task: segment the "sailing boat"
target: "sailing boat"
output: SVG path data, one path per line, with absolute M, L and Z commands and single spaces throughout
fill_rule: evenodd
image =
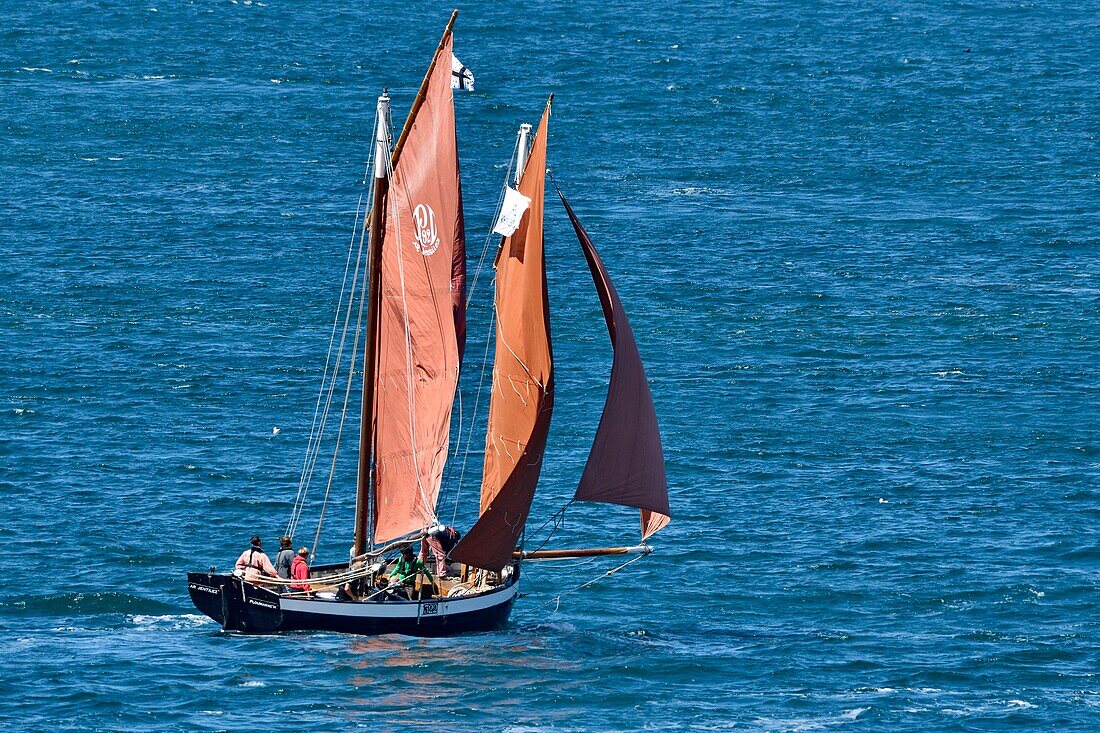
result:
M 355 522 L 350 562 L 311 567 L 308 592 L 286 587 L 281 579 L 197 571 L 188 574 L 189 593 L 196 607 L 228 630 L 255 633 L 289 630 L 325 630 L 365 634 L 399 633 L 423 637 L 496 629 L 506 622 L 518 594 L 522 563 L 537 560 L 650 552 L 646 540 L 669 521 L 667 485 L 655 410 L 642 363 L 623 306 L 589 236 L 562 193 L 558 191 L 593 276 L 614 350 L 607 400 L 574 500 L 624 505 L 640 509 L 642 545 L 631 547 L 523 551 L 522 538 L 542 467 L 554 399 L 554 374 L 543 236 L 547 141 L 552 94 L 532 139 L 529 124 L 519 128 L 515 188 L 506 193 L 515 206 L 496 257 L 495 310 L 496 340 L 478 519 L 447 556 L 457 575 L 439 580 L 418 577 L 411 591 L 397 592 L 383 581 L 401 549 L 418 544 L 439 525 L 436 509 L 449 447 L 451 420 L 465 338 L 466 256 L 451 80 L 466 71 L 452 57 L 452 30 L 457 10 L 448 23 L 399 138 L 391 150 L 388 95 L 379 96 L 373 162 L 373 206 L 359 237 L 368 238 L 367 273 L 360 286 L 366 310 Z

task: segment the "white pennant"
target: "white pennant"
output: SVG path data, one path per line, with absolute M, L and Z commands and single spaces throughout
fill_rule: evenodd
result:
M 511 236 L 518 228 L 522 216 L 531 203 L 531 199 L 513 188 L 506 186 L 505 195 L 500 214 L 492 232 L 505 236 Z

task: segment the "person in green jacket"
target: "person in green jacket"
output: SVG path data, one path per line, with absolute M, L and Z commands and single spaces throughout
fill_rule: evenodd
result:
M 411 589 L 418 574 L 423 573 L 427 576 L 430 585 L 435 583 L 431 572 L 422 560 L 417 557 L 411 546 L 405 546 L 402 551 L 400 559 L 388 576 L 396 585 Z

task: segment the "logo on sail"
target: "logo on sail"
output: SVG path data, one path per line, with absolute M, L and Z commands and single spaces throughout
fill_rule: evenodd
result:
M 415 232 L 413 243 L 414 248 L 425 257 L 432 254 L 440 247 L 440 241 L 438 237 L 435 220 L 435 214 L 432 208 L 425 204 L 418 204 L 413 211 L 412 215 Z

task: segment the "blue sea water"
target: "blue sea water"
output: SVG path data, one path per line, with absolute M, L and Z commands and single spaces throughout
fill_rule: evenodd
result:
M 224 635 L 189 606 L 183 573 L 231 562 L 254 530 L 271 541 L 283 530 L 294 498 L 370 139 L 375 95 L 388 86 L 402 120 L 449 12 L 441 4 L 288 2 L 284 0 L 71 1 L 0 4 L 0 493 L 7 508 L 0 535 L 7 557 L 0 609 L 6 660 L 0 679 L 0 728 L 27 730 L 173 731 L 177 730 L 842 731 L 1094 730 L 1100 727 L 1100 414 L 1099 11 L 1093 2 L 549 3 L 466 6 L 456 25 L 455 52 L 477 77 L 477 91 L 456 97 L 472 268 L 477 264 L 519 121 L 535 122 L 546 94 L 556 92 L 549 161 L 616 279 L 646 360 L 664 435 L 675 520 L 653 540 L 658 552 L 601 582 L 554 599 L 615 565 L 531 565 L 510 626 L 501 632 L 447 640 L 305 634 L 261 638 Z M 557 406 L 532 531 L 572 494 L 602 404 L 609 356 L 598 304 L 563 212 L 548 201 L 547 239 L 558 378 Z M 573 508 L 553 543 L 572 546 L 636 541 L 636 516 L 613 508 Z M 350 451 L 338 465 L 320 559 L 345 557 L 355 469 Z M 491 275 L 475 294 L 462 424 L 474 413 Z M 450 471 L 442 507 L 468 527 L 480 475 L 475 454 L 464 472 Z M 302 524 L 316 523 L 319 487 Z

